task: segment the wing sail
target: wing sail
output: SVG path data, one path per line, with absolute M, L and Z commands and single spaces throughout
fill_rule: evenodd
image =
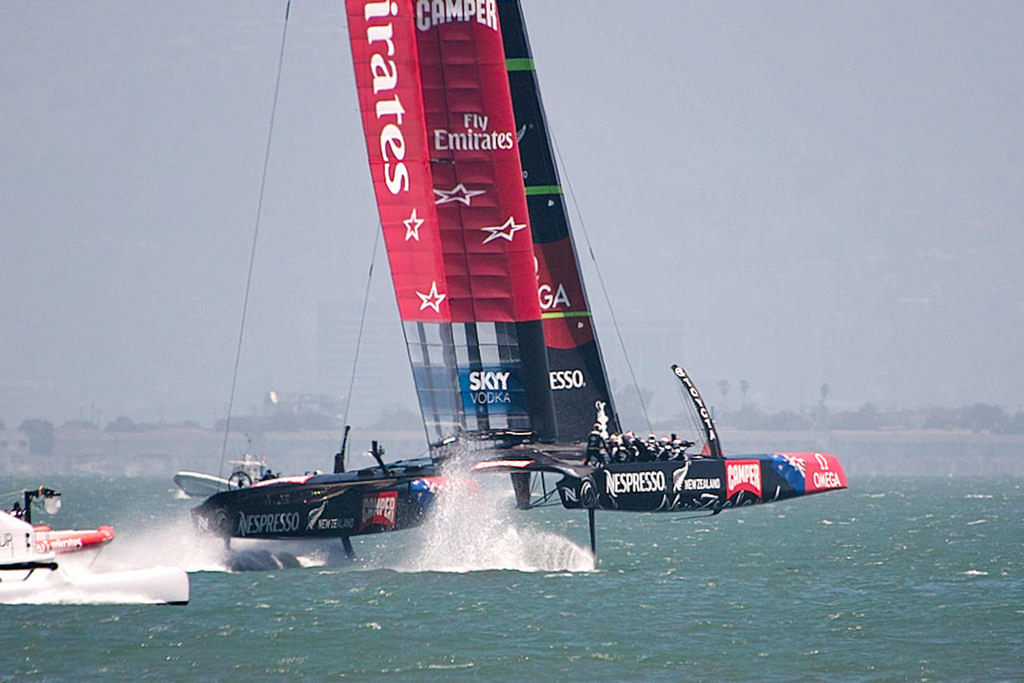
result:
M 554 419 L 530 225 L 497 13 L 494 2 L 458 3 L 347 0 L 349 29 L 370 165 L 396 293 L 428 440 L 434 444 L 460 433 L 487 433 L 514 430 L 545 439 L 554 435 Z

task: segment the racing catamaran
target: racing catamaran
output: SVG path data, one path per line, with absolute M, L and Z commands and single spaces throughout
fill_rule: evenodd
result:
M 199 524 L 229 537 L 281 538 L 339 536 L 350 552 L 349 536 L 403 528 L 418 523 L 438 487 L 446 485 L 438 469 L 446 461 L 464 462 L 464 470 L 510 472 L 519 508 L 536 507 L 556 495 L 563 506 L 588 510 L 593 548 L 595 510 L 650 512 L 706 511 L 711 512 L 847 487 L 845 474 L 835 456 L 819 453 L 787 453 L 724 458 L 710 414 L 684 370 L 673 367 L 700 418 L 705 448 L 689 455 L 681 440 L 666 447 L 618 442 L 620 428 L 591 315 L 551 147 L 520 5 L 517 0 L 427 2 L 423 0 L 347 0 L 349 34 L 371 173 L 400 316 L 429 447 L 429 458 L 386 465 L 373 449 L 379 466 L 359 471 L 283 478 L 215 495 L 194 511 Z M 533 490 L 548 472 L 560 477 L 553 489 Z

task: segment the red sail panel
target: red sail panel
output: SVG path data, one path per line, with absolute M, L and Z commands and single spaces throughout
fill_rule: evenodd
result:
M 508 430 L 533 431 L 547 439 L 555 425 L 527 202 L 496 1 L 434 2 L 423 0 L 347 0 L 350 36 L 370 164 L 406 340 L 428 437 L 438 444 L 454 434 Z
M 529 219 L 503 48 L 495 2 L 486 0 L 474 3 L 415 2 L 411 0 L 347 0 L 349 27 L 368 154 L 401 316 L 404 321 L 437 322 L 520 322 L 540 319 Z
M 560 349 L 572 349 L 595 341 L 592 320 L 579 272 L 572 242 L 568 236 L 558 241 L 535 245 L 539 300 L 543 315 L 545 336 L 549 346 Z
M 441 239 L 435 207 L 416 38 L 415 18 L 412 0 L 347 0 L 347 10 L 356 81 L 372 177 L 401 318 L 407 321 L 445 322 L 451 320 L 450 306 Z
M 416 3 L 420 65 L 436 205 L 452 321 L 458 322 L 519 322 L 540 319 L 531 233 L 502 41 L 494 3 Z

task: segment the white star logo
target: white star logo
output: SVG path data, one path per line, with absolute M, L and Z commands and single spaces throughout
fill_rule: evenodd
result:
M 433 191 L 438 198 L 435 200 L 435 204 L 442 204 L 456 201 L 461 202 L 468 206 L 470 205 L 472 197 L 484 194 L 484 191 L 472 191 L 467 189 L 464 184 L 460 183 L 450 190 L 442 190 L 434 189 Z
M 406 228 L 405 241 L 412 239 L 419 241 L 419 236 L 418 231 L 420 227 L 425 221 L 417 217 L 416 209 L 414 207 L 410 216 L 410 217 L 403 222 Z
M 483 231 L 492 233 L 484 239 L 483 244 L 485 244 L 496 239 L 501 238 L 511 242 L 516 232 L 526 227 L 526 224 L 518 224 L 514 222 L 514 218 L 510 216 L 504 224 L 500 226 L 488 227 L 480 228 Z
M 440 313 L 439 307 L 447 295 L 438 293 L 436 281 L 434 281 L 429 292 L 425 294 L 417 291 L 416 294 L 421 300 L 420 311 L 431 307 L 436 313 Z

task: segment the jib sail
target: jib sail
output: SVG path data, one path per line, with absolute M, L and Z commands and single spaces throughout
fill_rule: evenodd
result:
M 538 272 L 539 301 L 541 306 L 558 435 L 561 440 L 576 440 L 588 433 L 594 421 L 596 401 L 606 403 L 610 430 L 619 431 L 599 347 L 570 230 L 567 212 L 553 154 L 521 8 L 518 0 L 498 0 L 505 55 L 519 141 L 519 147 Z
M 460 433 L 527 432 L 540 439 L 554 438 L 555 424 L 531 230 L 497 12 L 494 0 L 470 3 L 347 0 L 350 39 L 370 164 L 393 281 L 428 439 L 433 444 Z

